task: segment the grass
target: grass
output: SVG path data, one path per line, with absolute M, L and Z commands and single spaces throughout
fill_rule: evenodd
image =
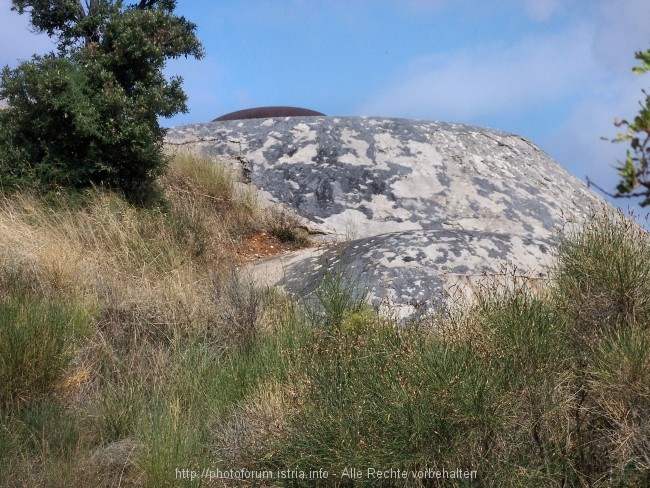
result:
M 45 201 L 27 193 L 0 200 L 0 486 L 261 486 L 252 480 L 241 482 L 214 478 L 215 470 L 274 474 L 263 486 L 507 486 L 647 486 L 650 482 L 650 358 L 648 236 L 621 217 L 598 215 L 560 242 L 548 287 L 492 283 L 478 291 L 473 305 L 435 318 L 398 327 L 391 319 L 379 316 L 342 268 L 327 274 L 311 300 L 296 302 L 275 291 L 261 289 L 245 274 L 236 270 L 237 249 L 248 233 L 261 230 L 305 237 L 295 220 L 269 213 L 220 166 L 187 156 L 176 158 L 161 183 L 165 196 L 162 206 L 136 209 L 117 196 L 97 189 L 75 198 L 61 194 Z M 189 479 L 204 468 L 212 471 L 213 477 Z M 380 478 L 367 468 L 393 473 L 391 478 Z M 405 470 L 406 479 L 393 477 Z
M 74 304 L 67 305 L 60 301 L 43 302 L 32 300 L 17 292 L 16 296 L 0 300 L 0 384 L 4 385 L 0 393 L 0 411 L 10 410 L 40 397 L 47 396 L 53 389 L 56 381 L 60 379 L 71 357 L 72 349 L 87 326 L 83 310 L 79 310 Z

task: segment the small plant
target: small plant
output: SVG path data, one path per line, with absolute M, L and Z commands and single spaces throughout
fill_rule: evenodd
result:
M 251 345 L 255 343 L 260 327 L 265 308 L 265 295 L 249 277 L 243 277 L 238 271 L 233 268 L 227 274 L 224 280 L 220 281 L 215 273 L 211 274 L 213 298 L 217 304 L 218 318 L 222 333 L 228 341 L 246 350 L 250 349 Z
M 223 165 L 192 154 L 176 154 L 166 176 L 169 187 L 180 197 L 179 193 L 191 193 L 199 200 L 202 196 L 207 199 L 206 203 L 212 203 L 213 208 L 220 208 L 233 203 L 237 195 L 234 176 Z
M 306 232 L 300 227 L 300 223 L 297 217 L 285 210 L 279 211 L 275 209 L 270 211 L 269 225 L 269 232 L 282 242 L 291 244 L 297 247 L 302 247 L 307 245 L 309 241 Z
M 238 188 L 234 174 L 220 163 L 195 155 L 188 155 L 177 155 L 172 159 L 168 173 L 160 180 L 165 188 L 167 205 L 166 214 L 179 240 L 185 244 L 190 251 L 210 268 L 218 268 L 228 257 L 238 237 L 249 233 L 252 228 L 263 226 L 265 218 L 260 211 L 255 194 L 251 191 Z
M 367 292 L 359 290 L 358 284 L 351 280 L 344 267 L 340 263 L 332 269 L 327 269 L 316 289 L 306 305 L 314 325 L 334 330 L 340 330 L 347 315 L 361 313 L 367 306 Z
M 148 414 L 143 417 L 139 435 L 144 441 L 144 447 L 137 457 L 136 463 L 143 474 L 145 482 L 144 486 L 154 488 L 179 486 L 174 474 L 176 469 L 180 466 L 192 466 L 195 456 L 203 449 L 199 442 L 202 431 L 192 424 L 192 419 L 181 406 L 181 400 L 176 398 L 169 401 L 154 397 L 151 402 Z
M 146 396 L 146 382 L 124 370 L 119 376 L 119 379 L 104 378 L 104 386 L 101 397 L 101 403 L 99 407 L 100 419 L 99 431 L 103 442 L 112 442 L 133 436 L 137 431 L 140 420 L 146 409 L 145 400 Z
M 608 338 L 600 342 L 587 369 L 587 387 L 594 405 L 592 412 L 602 421 L 593 423 L 599 427 L 594 436 L 604 452 L 609 452 L 609 462 L 614 467 L 613 471 L 622 475 L 632 467 L 634 471 L 650 473 L 650 452 L 647 448 L 650 444 L 650 330 L 632 327 L 623 331 L 615 337 Z

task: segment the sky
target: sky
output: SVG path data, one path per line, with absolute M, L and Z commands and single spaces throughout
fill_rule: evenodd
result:
M 632 75 L 635 51 L 650 49 L 649 0 L 240 0 L 216 1 L 178 0 L 176 12 L 194 22 L 207 54 L 202 60 L 182 59 L 169 61 L 166 74 L 183 76 L 189 112 L 160 122 L 165 126 L 207 122 L 228 112 L 260 106 L 285 105 L 317 110 L 328 115 L 396 117 L 464 123 L 512 132 L 531 140 L 582 181 L 587 177 L 612 192 L 619 180 L 614 166 L 625 157 L 627 144 L 602 141 L 602 137 L 612 138 L 620 131 L 613 124 L 615 118 L 634 118 L 644 96 L 641 90 L 650 87 L 650 75 Z M 46 35 L 31 32 L 27 18 L 10 11 L 11 0 L 0 0 L 0 65 L 14 67 L 34 54 L 50 52 L 52 44 Z M 635 208 L 634 200 L 609 200 L 624 209 Z

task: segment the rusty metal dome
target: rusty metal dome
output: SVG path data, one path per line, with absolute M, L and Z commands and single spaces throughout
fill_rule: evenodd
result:
M 267 107 L 260 107 L 241 110 L 229 113 L 221 116 L 212 121 L 223 121 L 249 119 L 264 118 L 281 117 L 304 116 L 324 116 L 325 114 L 313 110 L 301 108 L 285 106 L 271 106 Z

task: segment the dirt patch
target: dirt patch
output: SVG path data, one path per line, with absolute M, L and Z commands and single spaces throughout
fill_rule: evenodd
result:
M 268 232 L 258 231 L 250 234 L 244 237 L 241 244 L 236 252 L 237 256 L 237 264 L 243 265 L 253 261 L 295 250 L 298 249 L 294 244 L 283 242 Z

